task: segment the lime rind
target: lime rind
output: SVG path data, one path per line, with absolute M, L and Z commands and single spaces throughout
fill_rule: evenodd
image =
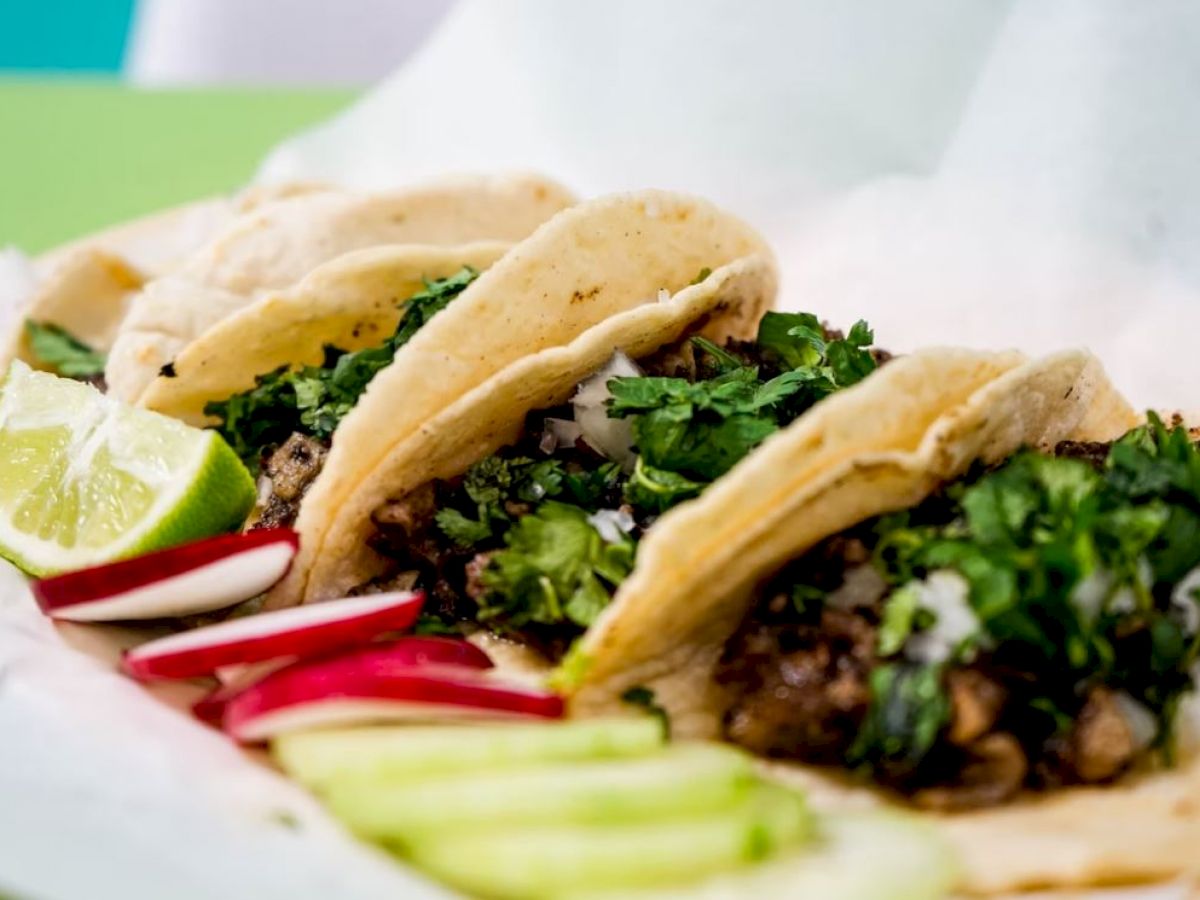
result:
M 217 433 L 194 428 L 155 413 L 134 409 L 105 396 L 84 384 L 33 371 L 20 362 L 13 362 L 0 393 L 0 554 L 33 575 L 46 575 L 143 553 L 238 528 L 254 504 L 254 479 Z

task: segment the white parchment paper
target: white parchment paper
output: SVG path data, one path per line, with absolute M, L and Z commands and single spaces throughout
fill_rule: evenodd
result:
M 1200 319 L 1200 6 L 1185 0 L 883 0 L 784 2 L 761 0 L 467 0 L 414 59 L 345 115 L 280 147 L 263 165 L 262 179 L 317 177 L 377 188 L 451 170 L 536 169 L 590 193 L 646 186 L 677 188 L 708 196 L 755 221 L 776 244 L 785 271 L 785 306 L 813 310 L 839 324 L 865 316 L 885 345 L 901 351 L 932 342 L 1045 349 L 1082 344 L 1095 348 L 1136 403 L 1160 407 L 1200 408 L 1195 383 L 1200 354 L 1191 349 Z M 35 611 L 18 575 L 0 571 L 0 892 L 49 900 L 418 898 L 443 894 L 337 830 L 304 794 L 221 739 L 69 646 Z M 1183 900 L 1186 889 L 1170 885 L 1137 896 Z M 9 257 L 10 284 L 28 273 L 19 259 Z
M 1102 355 L 1119 384 L 1137 404 L 1196 408 L 1200 356 L 1192 348 L 1200 323 L 1200 6 L 1187 0 L 933 0 L 782 3 L 769 0 L 590 0 L 481 0 L 461 4 L 420 54 L 347 114 L 282 146 L 264 165 L 262 178 L 323 177 L 377 187 L 451 169 L 533 168 L 545 171 L 588 193 L 646 186 L 678 188 L 711 197 L 755 221 L 777 245 L 785 273 L 784 305 L 816 311 L 838 323 L 865 316 L 884 345 L 903 350 L 936 342 L 1040 350 L 1086 344 Z

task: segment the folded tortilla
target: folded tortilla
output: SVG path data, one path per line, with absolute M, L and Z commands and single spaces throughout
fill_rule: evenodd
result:
M 617 349 L 638 354 L 668 343 L 682 333 L 699 331 L 719 337 L 750 335 L 776 293 L 776 268 L 766 244 L 749 226 L 705 202 L 665 192 L 650 191 L 598 199 L 563 212 L 497 262 L 440 315 L 418 333 L 388 369 L 380 373 L 334 435 L 329 460 L 301 507 L 296 526 L 301 535 L 301 551 L 288 577 L 268 595 L 268 605 L 277 606 L 332 597 L 366 580 L 379 563 L 362 542 L 374 504 L 445 474 L 461 472 L 470 463 L 509 441 L 522 422 L 523 412 L 567 396 L 578 381 L 602 366 Z M 714 271 L 702 284 L 691 284 L 705 267 Z
M 894 361 L 857 387 L 839 393 L 767 443 L 697 501 L 673 510 L 641 545 L 638 566 L 612 605 L 584 639 L 588 663 L 572 703 L 576 715 L 616 711 L 629 687 L 645 686 L 668 712 L 675 735 L 716 737 L 728 701 L 713 677 L 722 649 L 754 603 L 756 588 L 788 562 L 824 540 L 875 516 L 914 506 L 945 482 L 961 477 L 974 462 L 999 463 L 1024 445 L 1049 449 L 1061 440 L 1109 441 L 1138 424 L 1140 420 L 1108 382 L 1096 360 L 1074 350 L 1027 363 L 1011 356 L 991 378 L 962 377 L 968 353 L 928 351 Z M 959 813 L 924 813 L 958 851 L 963 865 L 962 890 L 978 894 L 1152 881 L 1195 874 L 1200 856 L 1200 759 L 1171 770 L 1127 775 L 1111 785 L 1060 788 L 995 807 Z M 896 804 L 895 796 L 855 782 L 846 773 L 773 761 L 769 770 L 809 789 L 815 805 L 834 810 Z
M 137 401 L 165 363 L 223 318 L 256 301 L 263 292 L 290 287 L 320 265 L 354 250 L 389 244 L 453 245 L 478 240 L 514 241 L 522 238 L 575 199 L 561 186 L 537 176 L 508 177 L 466 177 L 444 180 L 381 194 L 357 194 L 325 190 L 304 192 L 258 204 L 235 220 L 166 277 L 149 282 L 131 302 L 109 356 L 105 374 L 111 395 L 128 402 Z

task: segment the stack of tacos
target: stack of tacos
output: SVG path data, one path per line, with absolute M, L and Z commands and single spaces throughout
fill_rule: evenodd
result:
M 1137 417 L 1086 350 L 1031 360 L 1019 353 L 930 348 L 893 359 L 862 321 L 838 330 L 814 314 L 776 311 L 777 273 L 770 249 L 749 225 L 699 199 L 654 190 L 579 202 L 541 178 L 463 180 L 368 198 L 320 188 L 260 201 L 156 278 L 108 268 L 95 325 L 44 304 L 47 319 L 110 351 L 103 376 L 116 396 L 221 432 L 259 478 L 259 504 L 245 527 L 294 527 L 301 549 L 288 576 L 265 597 L 271 608 L 395 589 L 425 590 L 424 631 L 464 633 L 569 694 L 574 714 L 629 713 L 647 704 L 667 715 L 675 738 L 722 738 L 756 751 L 785 777 L 805 780 L 818 800 L 895 804 L 927 813 L 963 851 L 966 889 L 977 892 L 1168 878 L 1195 866 L 1200 837 L 1200 775 L 1183 737 L 1200 644 L 1200 457 L 1185 427 Z

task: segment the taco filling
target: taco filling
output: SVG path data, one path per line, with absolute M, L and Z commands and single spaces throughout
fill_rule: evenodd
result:
M 397 351 L 476 279 L 480 272 L 466 265 L 450 277 L 427 281 L 424 289 L 402 303 L 402 317 L 394 333 L 382 344 L 351 352 L 328 344 L 322 364 L 293 369 L 286 366 L 256 377 L 255 387 L 221 401 L 207 403 L 204 413 L 220 420 L 214 426 L 252 471 L 260 472 L 258 505 L 253 528 L 289 526 L 296 518 L 302 498 L 321 471 L 337 424 L 352 409 L 375 375 L 392 363 Z
M 374 510 L 372 548 L 391 561 L 389 572 L 358 591 L 423 587 L 436 620 L 426 626 L 478 623 L 502 634 L 516 635 L 556 660 L 596 618 L 633 567 L 639 538 L 668 508 L 697 495 L 775 431 L 780 430 L 824 396 L 861 380 L 887 355 L 868 349 L 874 337 L 863 321 L 845 335 L 829 330 L 810 314 L 766 313 L 755 340 L 717 345 L 701 337 L 686 338 L 636 362 L 621 354 L 576 387 L 570 403 L 529 413 L 518 441 L 471 466 L 460 478 L 434 481 Z
M 61 326 L 48 322 L 25 320 L 24 326 L 32 356 L 39 366 L 57 375 L 90 384 L 102 392 L 106 391 L 104 372 L 106 358 L 104 353 L 90 346 Z
M 765 755 L 810 763 L 843 766 L 928 808 L 954 810 L 999 805 L 1023 790 L 1112 781 L 1135 767 L 1171 762 L 1177 710 L 1193 688 L 1200 643 L 1200 454 L 1182 426 L 1167 427 L 1152 415 L 1149 423 L 1111 444 L 1063 442 L 1052 456 L 1024 450 L 990 471 L 974 473 L 908 511 L 880 517 L 829 539 L 787 566 L 764 587 L 751 613 L 727 644 L 716 676 L 730 696 L 723 728 L 728 739 Z

